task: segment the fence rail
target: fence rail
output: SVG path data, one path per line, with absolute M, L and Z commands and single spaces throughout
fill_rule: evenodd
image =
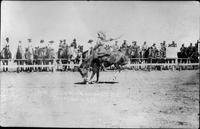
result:
M 0 71 L 7 69 L 8 72 L 11 69 L 15 71 L 15 70 L 25 68 L 34 68 L 32 69 L 41 68 L 45 68 L 52 69 L 52 71 L 56 71 L 57 70 L 62 69 L 65 67 L 70 69 L 74 69 L 75 67 L 79 67 L 82 61 L 81 60 L 78 64 L 67 60 L 69 59 L 43 59 L 31 60 L 32 62 L 37 61 L 42 61 L 41 64 L 26 64 L 27 61 L 31 61 L 30 60 L 22 59 L 0 59 Z M 139 67 L 153 67 L 157 66 L 164 67 L 173 67 L 177 68 L 188 67 L 194 66 L 199 68 L 200 66 L 199 62 L 200 58 L 198 61 L 198 62 L 193 63 L 187 58 L 165 58 L 161 60 L 164 60 L 164 63 L 159 63 L 145 62 L 148 60 L 152 60 L 156 59 L 160 60 L 157 58 L 131 58 L 130 57 L 130 62 L 126 65 L 123 67 L 127 67 L 129 68 L 134 67 L 138 68 Z M 69 62 L 67 63 L 63 64 L 62 61 L 67 61 Z M 141 60 L 139 61 L 132 62 L 131 60 Z M 21 64 L 17 64 L 20 60 L 23 63 Z M 48 64 L 44 64 L 45 61 L 51 61 L 46 63 Z

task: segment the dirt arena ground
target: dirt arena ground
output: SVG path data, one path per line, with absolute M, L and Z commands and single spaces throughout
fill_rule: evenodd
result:
M 78 72 L 54 72 L 16 73 L 12 72 L 8 73 L 0 73 L 1 85 L 1 126 L 37 126 L 44 127 L 48 126 L 67 127 L 128 127 L 137 128 L 144 127 L 190 128 L 198 128 L 199 126 L 198 118 L 199 112 L 199 70 L 186 70 L 184 71 L 153 71 L 149 72 L 143 71 L 125 71 L 121 72 L 115 82 L 111 83 L 114 72 L 102 72 L 100 78 L 100 83 L 96 84 L 89 84 L 85 85 L 78 83 L 82 81 L 82 80 Z

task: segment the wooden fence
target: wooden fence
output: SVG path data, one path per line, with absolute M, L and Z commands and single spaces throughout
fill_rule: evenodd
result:
M 62 63 L 62 61 L 67 61 L 67 59 L 49 59 L 41 60 L 42 63 L 40 64 L 32 64 L 30 65 L 26 64 L 26 61 L 28 60 L 20 59 L 0 59 L 0 71 L 16 71 L 23 68 L 23 69 L 30 68 L 35 69 L 39 68 L 43 69 L 44 68 L 48 68 L 50 72 L 51 71 L 56 71 L 63 70 L 64 68 L 68 70 L 69 69 L 73 70 L 81 65 L 81 61 L 78 63 L 74 63 L 71 61 L 65 64 Z M 159 66 L 161 69 L 162 70 L 163 68 L 182 69 L 189 67 L 194 67 L 199 68 L 200 66 L 199 62 L 197 63 L 190 63 L 192 62 L 188 59 L 168 58 L 164 59 L 164 61 L 160 63 L 153 63 L 151 58 L 149 63 L 149 59 L 145 58 L 132 58 L 129 63 L 123 67 L 126 67 L 124 68 L 140 69 L 145 68 L 149 68 L 151 69 L 156 66 Z M 21 65 L 17 64 L 17 60 L 18 62 L 21 61 L 22 63 Z M 32 60 L 32 62 L 37 61 L 39 60 Z M 42 62 L 49 61 L 48 63 L 44 63 Z M 131 61 L 131 60 L 138 60 L 136 61 Z M 8 62 L 7 64 L 4 62 Z M 112 67 L 109 68 L 112 69 Z M 138 61 L 139 60 L 141 61 Z

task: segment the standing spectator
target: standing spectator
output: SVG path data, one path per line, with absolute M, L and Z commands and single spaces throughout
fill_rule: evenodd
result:
M 133 46 L 133 49 L 137 49 L 138 48 L 137 43 L 138 42 L 134 41 L 132 42 Z
M 160 54 L 161 58 L 166 58 L 166 48 L 165 41 L 162 43 L 161 44 Z
M 180 49 L 181 54 L 182 53 L 185 52 L 186 47 L 185 49 L 184 45 L 183 43 Z
M 71 48 L 70 46 L 72 54 L 71 62 L 72 60 L 75 64 L 75 60 L 77 56 L 77 52 L 74 44 Z
M 59 47 L 60 48 L 62 48 L 62 40 L 60 40 Z
M 114 52 L 115 51 L 118 51 L 119 50 L 118 41 L 115 41 L 115 43 L 112 47 Z
M 132 58 L 137 58 L 137 45 L 136 41 L 134 41 L 132 42 L 131 51 L 132 51 L 131 54 Z
M 88 52 L 87 57 L 88 57 L 93 53 L 95 45 L 97 45 L 92 41 L 94 40 L 90 40 L 88 41 L 89 45 Z
M 71 46 L 74 46 L 72 47 L 77 48 L 76 38 L 74 38 L 72 44 L 71 42 Z
M 146 41 L 145 40 L 143 46 L 142 44 L 141 53 L 141 57 L 144 58 L 146 57 L 144 55 L 148 48 Z
M 27 39 L 28 41 L 28 48 L 31 48 L 33 46 L 31 45 L 32 39 Z
M 172 41 L 173 47 L 177 47 L 177 43 L 176 45 L 175 41 Z
M 153 50 L 156 50 L 157 48 L 155 42 L 152 46 Z
M 133 44 L 132 49 L 132 54 L 133 58 L 139 58 L 140 56 L 140 48 L 137 44 L 137 41 L 133 41 L 132 44 Z
M 10 38 L 6 37 L 6 42 L 5 46 L 9 46 L 9 39 Z
M 190 49 L 192 48 L 192 43 L 189 43 L 191 44 L 187 47 Z
M 83 51 L 83 45 L 78 45 L 78 48 L 82 54 Z
M 156 55 L 158 50 L 157 49 L 155 42 L 152 46 L 152 55 L 154 59 L 157 55 Z
M 44 40 L 40 40 L 40 47 L 43 48 L 46 46 Z
M 146 43 L 146 40 L 142 46 L 142 51 L 146 51 L 148 48 L 148 47 Z
M 200 40 L 197 40 L 196 45 L 195 43 L 195 48 L 198 53 L 198 57 L 200 54 Z
M 191 42 L 187 49 L 187 55 L 190 57 L 191 56 L 193 52 L 193 47 Z
M 63 48 L 65 48 L 69 45 L 66 43 L 66 39 L 64 39 L 63 42 Z
M 147 51 L 148 47 L 146 41 L 144 41 L 144 45 L 143 43 L 141 50 L 142 57 L 144 57 L 144 53 Z
M 128 45 L 126 41 L 125 39 L 122 45 L 122 48 L 127 48 L 128 46 Z

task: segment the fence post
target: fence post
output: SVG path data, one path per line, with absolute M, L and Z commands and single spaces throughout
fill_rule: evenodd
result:
M 175 69 L 175 60 L 172 60 L 173 66 L 172 67 L 172 71 L 176 70 Z
M 56 67 L 56 59 L 54 57 L 52 64 L 52 72 L 54 72 Z

